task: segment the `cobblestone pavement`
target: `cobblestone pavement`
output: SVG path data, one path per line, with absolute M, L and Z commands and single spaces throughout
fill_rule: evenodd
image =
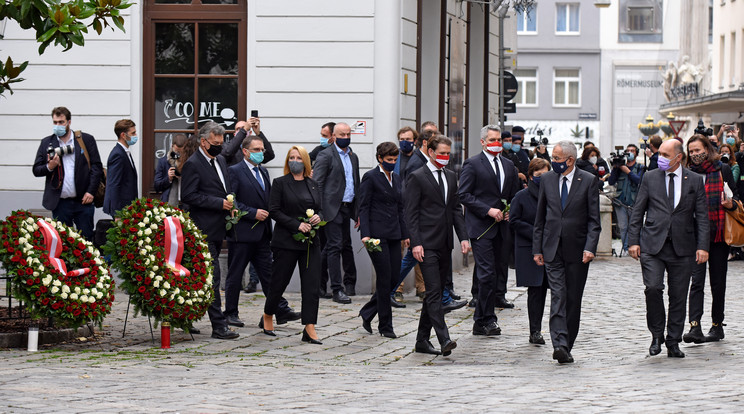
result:
M 515 301 L 516 308 L 498 312 L 503 334 L 499 337 L 472 337 L 472 311 L 466 307 L 446 315 L 450 331 L 458 346 L 449 357 L 435 357 L 413 353 L 420 302 L 414 295 L 406 295 L 407 309 L 394 309 L 394 325 L 399 338 L 392 340 L 365 333 L 356 314 L 367 297 L 357 295 L 349 306 L 322 299 L 318 329 L 323 346 L 305 344 L 300 341 L 301 326 L 297 321 L 278 326 L 276 339 L 263 335 L 256 326 L 264 304 L 262 294 L 241 295 L 241 315 L 247 326 L 239 329 L 240 338 L 231 342 L 210 339 L 208 320 L 195 325 L 206 333 L 191 338 L 179 331 L 173 333 L 173 349 L 163 350 L 151 343 L 146 317 L 130 318 L 126 336 L 121 338 L 127 299 L 122 292 L 102 331 L 93 339 L 43 348 L 38 354 L 19 350 L 0 350 L 0 412 L 250 412 L 295 410 L 313 412 L 388 412 L 520 412 L 561 411 L 676 412 L 720 410 L 737 413 L 744 409 L 744 368 L 741 321 L 744 316 L 744 289 L 740 283 L 744 262 L 730 262 L 728 281 L 726 339 L 718 343 L 682 346 L 687 358 L 648 357 L 649 334 L 645 326 L 645 307 L 639 264 L 631 258 L 599 259 L 592 264 L 585 294 L 581 330 L 574 351 L 575 364 L 560 366 L 551 359 L 552 347 L 528 344 L 526 289 L 514 287 L 514 276 L 511 272 L 508 298 Z M 467 268 L 455 275 L 456 290 L 465 297 L 469 291 L 472 268 Z M 709 326 L 709 296 L 706 291 L 705 332 Z M 299 294 L 288 294 L 290 303 L 299 310 Z M 542 330 L 547 339 L 547 305 Z

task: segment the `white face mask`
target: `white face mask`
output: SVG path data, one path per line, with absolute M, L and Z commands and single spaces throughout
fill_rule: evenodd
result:
M 596 164 L 598 160 L 599 159 L 595 156 L 593 156 L 589 158 L 589 162 L 592 164 L 596 165 Z

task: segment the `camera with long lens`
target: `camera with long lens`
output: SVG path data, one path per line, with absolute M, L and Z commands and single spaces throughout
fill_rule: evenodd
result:
M 55 155 L 59 155 L 61 157 L 65 155 L 73 154 L 75 148 L 71 145 L 62 146 L 58 147 L 54 147 L 51 145 L 49 145 L 47 151 L 48 156 L 52 159 Z
M 544 145 L 547 146 L 549 142 L 548 138 L 543 136 L 544 134 L 542 130 L 538 129 L 536 132 L 538 136 L 538 138 L 534 137 L 532 137 L 530 141 L 530 145 L 531 147 L 535 147 L 540 145 Z
M 695 134 L 699 134 L 703 135 L 707 137 L 713 135 L 714 135 L 713 129 L 705 126 L 703 121 L 701 120 L 700 119 L 694 131 Z
M 610 162 L 613 168 L 619 167 L 623 166 L 627 164 L 627 151 L 621 146 L 617 146 L 615 152 L 610 153 Z
M 730 162 L 730 155 L 727 153 L 725 153 L 721 155 L 720 160 L 722 163 L 727 164 Z

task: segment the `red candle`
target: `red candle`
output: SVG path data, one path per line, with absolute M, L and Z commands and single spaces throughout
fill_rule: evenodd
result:
M 161 325 L 161 348 L 164 349 L 169 349 L 170 347 L 170 340 L 171 328 L 170 323 L 164 321 Z

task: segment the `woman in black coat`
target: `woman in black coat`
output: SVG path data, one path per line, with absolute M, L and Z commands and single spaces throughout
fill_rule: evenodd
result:
M 580 158 L 576 163 L 576 167 L 591 173 L 599 179 L 599 185 L 600 189 L 603 188 L 605 181 L 609 176 L 610 170 L 608 164 L 601 156 L 601 154 L 598 148 L 592 145 L 585 147 Z
M 521 190 L 513 197 L 509 212 L 509 223 L 514 232 L 515 265 L 517 286 L 528 286 L 528 313 L 530 332 L 529 342 L 533 344 L 546 344 L 541 332 L 541 327 L 547 291 L 549 287 L 547 275 L 544 266 L 539 266 L 533 261 L 532 246 L 534 223 L 537 208 L 540 180 L 540 176 L 549 171 L 549 162 L 541 158 L 534 158 L 530 163 L 528 169 L 528 187 Z
M 376 292 L 360 312 L 363 328 L 372 334 L 371 321 L 378 314 L 378 329 L 381 335 L 390 338 L 396 338 L 393 328 L 390 295 L 392 285 L 399 277 L 401 265 L 401 246 L 408 248 L 409 238 L 404 219 L 404 205 L 401 190 L 402 181 L 399 175 L 393 172 L 399 153 L 398 147 L 393 142 L 385 142 L 378 145 L 376 154 L 379 165 L 363 175 L 359 188 L 359 217 L 362 242 L 379 239 L 380 252 L 368 252 L 376 272 Z
M 300 146 L 293 146 L 289 151 L 285 161 L 284 176 L 274 179 L 271 189 L 269 205 L 270 216 L 275 222 L 271 245 L 273 256 L 271 284 L 268 290 L 261 327 L 266 335 L 275 336 L 273 329 L 273 315 L 277 312 L 280 299 L 291 279 L 296 265 L 299 265 L 302 300 L 301 319 L 304 326 L 302 341 L 321 345 L 315 330 L 318 316 L 320 276 L 320 245 L 317 233 L 305 242 L 293 239 L 295 234 L 302 233 L 309 235 L 313 226 L 321 222 L 321 195 L 317 183 L 310 178 L 311 170 L 310 158 L 306 150 Z M 309 223 L 299 219 L 309 217 Z

